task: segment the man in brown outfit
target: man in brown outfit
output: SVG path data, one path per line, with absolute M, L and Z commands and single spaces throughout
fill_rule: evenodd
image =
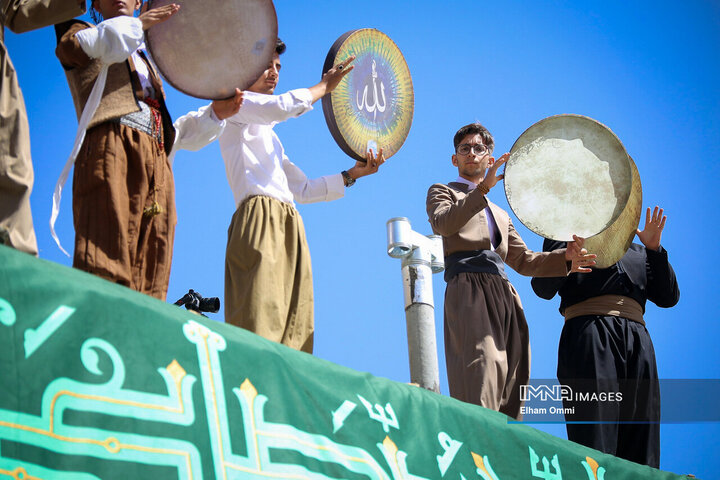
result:
M 105 19 L 96 26 L 77 21 L 57 27 L 58 43 L 56 54 L 64 68 L 76 108 L 81 132 L 87 130 L 75 164 L 73 183 L 73 216 L 76 236 L 73 266 L 159 299 L 165 299 L 169 281 L 176 218 L 173 176 L 171 166 L 172 154 L 179 149 L 198 150 L 217 138 L 224 127 L 224 119 L 237 112 L 242 101 L 242 91 L 230 99 L 217 100 L 195 112 L 191 112 L 172 122 L 166 105 L 162 81 L 143 49 L 144 31 L 174 15 L 181 7 L 171 4 L 146 10 L 136 18 L 133 13 L 141 7 L 141 0 L 92 0 L 91 7 Z M 84 119 L 97 82 L 103 82 L 103 70 L 107 77 L 95 110 Z
M 494 145 L 493 137 L 481 124 L 475 123 L 463 127 L 455 134 L 452 164 L 458 168 L 459 176 L 453 183 L 432 185 L 428 191 L 426 208 L 433 231 L 442 236 L 446 263 L 445 279 L 447 283 L 444 306 L 444 325 L 446 364 L 451 397 L 498 411 L 514 418 L 520 418 L 520 385 L 527 384 L 530 372 L 529 332 L 519 296 L 505 274 L 504 265 L 508 265 L 522 275 L 540 277 L 566 276 L 569 272 L 588 272 L 594 257 L 581 248 L 584 240 L 577 237 L 564 249 L 541 253 L 529 250 L 515 229 L 507 213 L 496 205 L 488 201 L 485 195 L 504 177 L 496 171 L 508 160 L 509 152 L 496 160 L 491 155 Z
M 34 255 L 38 253 L 29 200 L 33 183 L 33 171 L 30 153 L 29 126 L 23 96 L 18 84 L 16 72 L 4 45 L 4 26 L 16 33 L 22 33 L 63 21 L 85 13 L 85 0 L 0 0 L 0 244 L 6 244 L 20 250 Z

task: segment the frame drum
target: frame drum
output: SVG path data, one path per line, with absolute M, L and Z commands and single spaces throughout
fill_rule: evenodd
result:
M 176 3 L 180 5 L 180 10 L 167 20 L 152 27 L 145 33 L 147 46 L 157 67 L 165 78 L 174 88 L 193 97 L 217 100 L 233 96 L 235 88 L 246 89 L 256 81 L 271 62 L 276 47 L 277 29 L 276 13 L 271 0 L 151 0 L 150 8 Z
M 527 228 L 544 237 L 561 241 L 571 241 L 573 234 L 586 238 L 598 234 L 613 224 L 623 211 L 631 193 L 632 177 L 628 154 L 620 141 L 611 130 L 597 121 L 581 115 L 564 114 L 546 118 L 529 127 L 515 142 L 505 169 L 504 185 L 508 203 L 517 217 Z
M 635 236 L 642 212 L 642 187 L 638 169 L 630 156 L 629 161 L 631 169 L 632 183 L 630 196 L 624 209 L 615 222 L 601 233 L 586 239 L 584 246 L 588 252 L 597 254 L 595 268 L 608 268 L 622 258 L 629 248 Z
M 334 43 L 327 56 L 323 68 L 323 74 L 334 66 L 352 55 L 356 56 L 353 70 L 346 75 L 334 91 L 321 99 L 326 122 L 335 141 L 346 154 L 359 161 L 365 162 L 365 154 L 371 147 L 376 154 L 381 147 L 386 159 L 395 154 L 403 144 L 408 134 L 412 121 L 414 109 L 414 96 L 410 72 L 403 56 L 396 44 L 385 34 L 375 29 L 361 29 L 347 32 Z

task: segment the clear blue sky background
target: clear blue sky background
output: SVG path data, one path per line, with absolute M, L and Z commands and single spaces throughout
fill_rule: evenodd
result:
M 682 300 L 670 311 L 648 305 L 646 320 L 655 345 L 661 378 L 720 378 L 717 341 L 720 336 L 717 310 L 716 245 L 719 223 L 717 192 L 720 175 L 720 3 L 714 0 L 679 2 L 660 1 L 436 2 L 421 1 L 305 2 L 276 0 L 280 35 L 287 44 L 278 91 L 312 85 L 318 81 L 326 54 L 335 39 L 348 30 L 372 27 L 387 33 L 403 51 L 413 78 L 416 105 L 413 124 L 404 147 L 375 176 L 361 179 L 341 201 L 299 207 L 306 225 L 313 262 L 316 312 L 316 356 L 405 383 L 409 378 L 400 262 L 386 256 L 385 222 L 391 217 L 406 216 L 418 232 L 431 233 L 424 208 L 428 185 L 453 180 L 458 173 L 450 162 L 453 134 L 460 126 L 478 120 L 495 135 L 497 155 L 509 150 L 516 138 L 534 122 L 554 114 L 575 113 L 593 117 L 612 128 L 639 166 L 645 206 L 662 205 L 669 216 L 663 240 L 679 280 Z M 18 72 L 29 114 L 36 180 L 32 204 L 41 257 L 67 265 L 71 263 L 53 244 L 48 227 L 53 187 L 71 148 L 77 123 L 64 73 L 54 55 L 55 38 L 51 27 L 23 35 L 7 34 L 7 45 Z M 174 301 L 191 288 L 222 299 L 226 230 L 235 207 L 216 143 L 197 153 L 182 152 L 174 163 L 179 218 L 168 300 Z M 318 102 L 314 111 L 276 127 L 290 158 L 312 177 L 337 172 L 354 164 L 333 142 Z M 719 423 L 696 423 L 662 426 L 662 469 L 717 479 Z M 521 295 L 530 327 L 533 358 L 532 378 L 555 378 L 558 340 L 563 322 L 557 310 L 559 300 L 543 301 L 534 296 L 528 279 L 511 272 L 509 277 Z M 448 394 L 442 347 L 443 280 L 439 274 L 434 281 L 442 392 Z M 58 224 L 58 233 L 67 249 L 73 245 L 71 198 L 69 184 Z M 174 118 L 207 103 L 167 88 L 168 102 Z M 529 248 L 541 249 L 542 239 L 515 222 Z M 717 398 L 695 398 L 693 408 L 719 409 Z M 508 210 L 503 190 L 500 185 L 491 191 L 490 198 Z M 564 438 L 563 426 L 538 426 Z

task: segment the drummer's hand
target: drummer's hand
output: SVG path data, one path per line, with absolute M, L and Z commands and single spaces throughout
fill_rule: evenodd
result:
M 223 120 L 236 114 L 239 110 L 243 100 L 243 91 L 236 88 L 234 96 L 227 99 L 213 101 L 211 105 L 216 116 L 219 120 Z
M 594 254 L 589 254 L 585 248 L 582 248 L 584 244 L 585 239 L 576 235 L 573 235 L 573 241 L 567 243 L 567 248 L 565 254 L 566 260 L 572 262 L 570 272 L 587 273 L 592 271 L 590 267 L 596 264 L 595 259 L 598 255 Z
M 151 27 L 166 20 L 180 9 L 180 5 L 176 4 L 169 4 L 158 8 L 148 9 L 148 2 L 144 2 L 140 14 L 138 18 L 142 23 L 143 30 L 147 30 Z
M 353 167 L 347 172 L 352 178 L 357 179 L 361 177 L 373 174 L 377 172 L 379 168 L 385 161 L 382 148 L 381 147 L 376 157 L 371 148 L 366 155 L 366 162 L 357 161 L 354 167 Z
M 497 175 L 498 168 L 506 163 L 510 155 L 509 153 L 504 153 L 500 158 L 496 160 L 492 157 L 490 158 L 491 164 L 487 170 L 483 179 L 480 183 L 486 187 L 488 191 L 504 178 L 504 174 Z
M 649 207 L 647 208 L 645 226 L 644 230 L 636 230 L 637 235 L 646 248 L 657 251 L 660 246 L 662 231 L 664 228 L 667 217 L 663 215 L 664 209 L 655 206 L 652 215 Z
M 313 97 L 313 103 L 335 89 L 344 76 L 348 74 L 355 66 L 348 66 L 356 57 L 352 55 L 344 61 L 335 66 L 326 72 L 319 83 L 309 89 Z

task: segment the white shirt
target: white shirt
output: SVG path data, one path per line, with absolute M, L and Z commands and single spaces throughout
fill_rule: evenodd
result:
M 491 250 L 494 251 L 495 247 L 494 243 L 499 241 L 500 237 L 498 228 L 491 211 L 488 205 L 483 211 L 486 217 L 491 241 Z M 469 186 L 469 191 L 474 190 L 478 185 L 460 176 L 458 176 L 455 182 L 464 184 Z
M 341 174 L 326 176 L 315 179 L 308 179 L 301 169 L 291 162 L 285 153 L 283 146 L 273 129 L 275 124 L 300 115 L 312 109 L 312 95 L 308 89 L 296 89 L 280 95 L 267 95 L 246 91 L 239 112 L 227 120 L 227 125 L 219 141 L 222 155 L 225 162 L 227 176 L 237 207 L 246 198 L 253 195 L 265 195 L 293 205 L 295 200 L 299 203 L 309 203 L 334 200 L 344 196 L 344 182 Z
M 131 56 L 142 87 L 144 95 L 151 98 L 156 98 L 155 91 L 150 79 L 150 72 L 148 66 L 138 51 L 146 49 L 144 42 L 143 42 L 138 49 L 133 52 Z M 150 58 L 148 54 L 146 58 Z

